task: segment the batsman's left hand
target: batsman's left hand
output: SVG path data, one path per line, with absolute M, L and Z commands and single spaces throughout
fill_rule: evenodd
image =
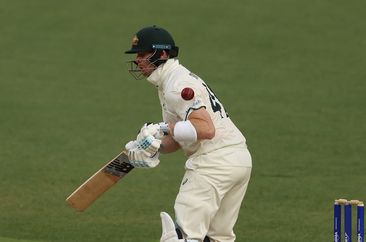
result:
M 127 143 L 125 147 L 128 152 L 129 162 L 131 164 L 135 167 L 138 168 L 153 168 L 157 166 L 160 163 L 159 156 L 160 153 L 158 151 L 152 154 L 146 151 L 140 147 L 139 146 L 137 141 L 129 141 L 131 142 Z
M 169 132 L 169 127 L 168 123 L 162 122 L 158 123 L 145 123 L 142 128 L 141 128 L 138 136 L 144 133 L 147 134 L 154 136 L 156 138 L 161 140 L 163 137 L 163 136 L 168 134 Z M 137 139 L 138 141 L 138 138 Z

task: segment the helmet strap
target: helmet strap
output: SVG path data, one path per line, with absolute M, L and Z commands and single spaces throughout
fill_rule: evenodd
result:
M 163 51 L 164 50 L 159 49 L 155 49 L 154 53 L 148 58 L 148 59 L 150 63 L 151 64 L 157 67 L 166 62 L 168 60 L 166 59 L 161 59 L 161 55 Z

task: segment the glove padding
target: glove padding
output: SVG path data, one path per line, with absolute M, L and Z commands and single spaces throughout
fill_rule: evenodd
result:
M 137 137 L 136 141 L 137 143 L 137 147 L 144 150 L 152 155 L 153 154 L 157 152 L 158 152 L 159 149 L 162 141 L 149 134 L 147 130 L 143 130 Z
M 139 140 L 139 136 L 145 133 L 145 135 L 151 135 L 158 139 L 162 139 L 165 134 L 166 136 L 169 132 L 169 128 L 167 123 L 161 122 L 157 124 L 153 123 L 145 123 L 141 129 L 137 138 L 137 140 Z
M 127 143 L 125 147 L 128 152 L 129 163 L 135 167 L 138 168 L 153 168 L 157 166 L 160 163 L 159 156 L 160 153 L 157 151 L 154 153 L 150 153 L 140 147 L 137 141 L 129 141 L 131 142 Z M 159 141 L 159 147 L 161 140 L 156 140 Z

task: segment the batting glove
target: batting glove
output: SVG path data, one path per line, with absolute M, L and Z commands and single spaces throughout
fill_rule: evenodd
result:
M 153 123 L 145 123 L 141 129 L 138 136 L 139 138 L 139 135 L 145 133 L 143 132 L 147 132 L 148 134 L 153 136 L 158 139 L 162 139 L 163 136 L 168 134 L 169 132 L 169 128 L 167 123 L 161 122 L 157 124 Z M 137 140 L 139 139 L 138 137 Z
M 125 147 L 128 152 L 129 163 L 135 167 L 138 168 L 153 168 L 157 166 L 160 162 L 159 157 L 160 152 L 156 152 L 152 155 L 143 149 L 141 149 L 136 141 L 131 141 L 125 145 L 127 146 Z
M 159 151 L 160 146 L 161 144 L 161 140 L 158 139 L 148 133 L 147 130 L 143 130 L 142 133 L 139 134 L 136 141 L 137 143 L 137 147 L 147 152 L 151 155 L 152 155 Z

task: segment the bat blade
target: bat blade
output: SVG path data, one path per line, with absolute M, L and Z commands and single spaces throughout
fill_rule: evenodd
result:
M 78 211 L 81 212 L 86 209 L 105 192 L 115 184 L 122 178 L 131 171 L 134 167 L 128 163 L 128 157 L 125 151 L 120 153 L 120 154 L 110 161 L 93 175 L 88 179 L 80 186 L 66 199 L 67 203 Z

